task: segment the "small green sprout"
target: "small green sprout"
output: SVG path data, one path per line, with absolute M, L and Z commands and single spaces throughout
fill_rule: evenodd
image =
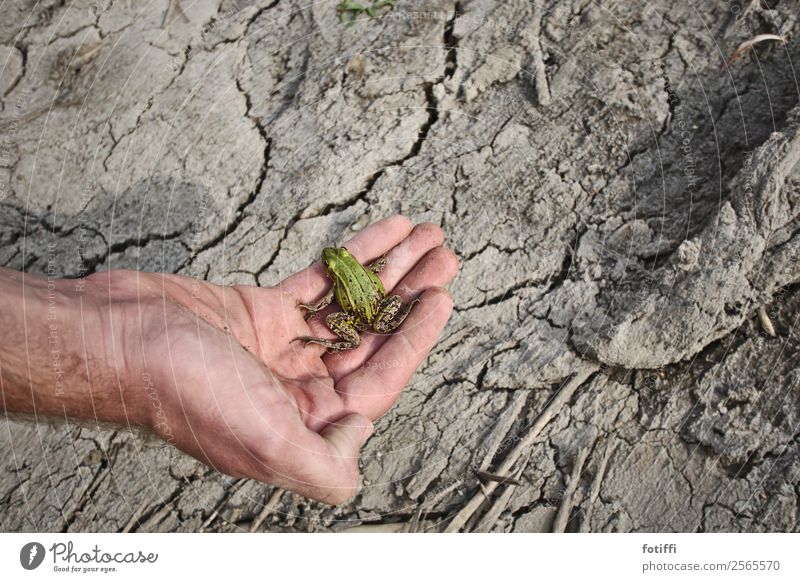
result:
M 358 16 L 364 13 L 373 18 L 377 16 L 379 10 L 386 7 L 393 8 L 395 4 L 395 0 L 379 0 L 369 5 L 362 4 L 351 0 L 343 0 L 338 4 L 337 8 L 341 21 L 348 26 L 352 26 L 355 22 Z

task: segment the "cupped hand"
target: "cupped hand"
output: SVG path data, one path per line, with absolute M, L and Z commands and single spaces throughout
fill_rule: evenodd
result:
M 140 398 L 149 425 L 163 438 L 220 471 L 272 483 L 322 501 L 338 504 L 350 498 L 358 488 L 358 453 L 373 429 L 372 423 L 392 406 L 418 366 L 423 362 L 451 314 L 452 302 L 443 286 L 456 275 L 459 260 L 443 245 L 443 232 L 433 224 L 412 225 L 410 220 L 396 215 L 369 226 L 344 245 L 364 264 L 386 254 L 387 265 L 379 275 L 389 293 L 400 295 L 404 302 L 419 296 L 420 300 L 404 323 L 391 335 L 363 334 L 359 348 L 329 355 L 323 347 L 295 341 L 300 336 L 335 337 L 324 325 L 325 312 L 307 322 L 298 304 L 316 301 L 331 287 L 320 263 L 288 277 L 275 287 L 221 286 L 181 276 L 121 271 L 106 273 L 109 296 L 118 308 L 113 312 L 126 337 L 140 337 L 142 342 L 128 341 L 120 348 L 133 385 L 141 385 Z

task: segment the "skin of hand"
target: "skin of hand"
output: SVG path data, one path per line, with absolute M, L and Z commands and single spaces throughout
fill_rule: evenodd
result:
M 80 417 L 145 426 L 190 455 L 229 475 L 259 479 L 328 503 L 341 503 L 354 496 L 359 482 L 358 453 L 373 430 L 372 422 L 386 413 L 429 352 L 450 316 L 453 301 L 442 287 L 458 273 L 458 259 L 443 245 L 443 232 L 433 224 L 413 225 L 407 218 L 394 216 L 370 225 L 344 245 L 364 264 L 386 254 L 387 266 L 379 276 L 389 292 L 400 295 L 404 302 L 419 296 L 421 300 L 398 330 L 388 335 L 364 334 L 358 349 L 327 355 L 323 347 L 293 341 L 300 336 L 334 337 L 323 322 L 333 306 L 307 322 L 297 304 L 316 301 L 331 287 L 320 263 L 290 276 L 274 287 L 220 286 L 184 276 L 113 270 L 92 275 L 76 285 L 74 280 L 48 280 L 5 270 L 0 285 L 0 317 L 5 328 L 24 329 L 24 336 L 0 341 L 0 378 L 6 411 Z M 54 346 L 59 350 L 58 365 L 52 361 Z M 22 294 L 22 310 L 13 297 Z

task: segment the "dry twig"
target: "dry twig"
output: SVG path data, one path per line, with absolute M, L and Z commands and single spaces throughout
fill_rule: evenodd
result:
M 139 518 L 143 515 L 146 508 L 148 504 L 148 500 L 144 500 L 134 512 L 132 516 L 123 529 L 121 533 L 128 533 L 132 530 L 135 525 L 139 524 Z
M 479 532 L 488 532 L 493 528 L 500 516 L 507 506 L 515 490 L 515 486 L 522 483 L 519 480 L 527 464 L 527 460 L 514 475 L 513 478 L 509 477 L 503 482 L 498 483 L 505 484 L 506 488 L 481 520 L 475 529 Z
M 549 105 L 551 101 L 551 97 L 549 89 L 541 44 L 540 32 L 544 11 L 544 0 L 535 0 L 534 4 L 533 27 L 531 37 L 533 38 L 536 45 L 532 55 L 535 78 L 535 86 L 539 103 L 543 106 Z
M 755 45 L 762 42 L 771 40 L 778 41 L 785 44 L 785 39 L 779 35 L 771 34 L 760 34 L 740 44 L 728 60 L 722 65 L 722 69 L 725 70 Z
M 573 498 L 577 489 L 585 462 L 588 457 L 589 452 L 589 448 L 585 447 L 578 452 L 569 481 L 565 489 L 561 504 L 554 520 L 553 533 L 563 533 L 566 529 L 571 511 L 573 506 Z
M 776 333 L 773 325 L 768 315 L 764 306 L 758 307 L 758 314 L 762 327 L 767 334 L 772 337 L 776 337 Z
M 522 482 L 518 479 L 509 475 L 509 476 L 498 475 L 487 471 L 478 471 L 477 476 L 483 481 L 493 481 L 497 482 L 502 485 L 502 484 L 513 485 L 517 486 L 522 485 Z
M 280 500 L 281 497 L 285 491 L 283 489 L 277 488 L 272 494 L 269 500 L 264 506 L 262 510 L 252 523 L 249 532 L 253 532 L 257 531 L 266 519 L 274 510 Z
M 580 530 L 582 532 L 590 532 L 591 519 L 594 505 L 599 495 L 601 484 L 606 471 L 608 462 L 616 446 L 616 442 L 609 440 L 606 444 L 603 451 L 603 455 L 597 465 L 594 478 L 590 487 L 589 495 L 586 504 L 585 511 Z
M 563 385 L 557 394 L 548 404 L 540 415 L 506 458 L 497 471 L 500 475 L 510 473 L 511 468 L 535 440 L 544 428 L 555 415 L 570 399 L 578 387 L 582 385 L 590 375 L 597 370 L 598 366 L 592 366 L 584 369 Z M 460 531 L 485 500 L 484 493 L 478 493 L 463 507 L 446 528 L 445 532 L 455 532 Z M 490 482 L 485 487 L 486 494 L 490 495 L 499 484 L 496 482 Z

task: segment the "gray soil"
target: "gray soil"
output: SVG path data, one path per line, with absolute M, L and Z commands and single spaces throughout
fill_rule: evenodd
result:
M 456 310 L 440 342 L 394 408 L 379 421 L 363 455 L 364 488 L 352 502 L 334 509 L 254 481 L 232 479 L 128 429 L 4 420 L 0 433 L 0 529 L 7 531 L 377 530 L 572 531 L 798 531 L 800 527 L 800 264 L 800 93 L 794 62 L 800 62 L 794 1 L 682 2 L 479 0 L 425 2 L 399 0 L 395 9 L 344 27 L 333 2 L 186 0 L 70 2 L 19 0 L 4 5 L 0 28 L 0 209 L 0 265 L 68 277 L 117 267 L 174 272 L 222 283 L 270 285 L 371 221 L 396 212 L 440 224 L 463 266 L 451 287 Z M 721 66 L 742 42 L 760 33 L 782 34 L 787 43 L 762 42 L 726 69 Z M 480 481 L 476 473 L 502 469 L 519 477 L 519 485 Z M 773 337 L 757 314 L 762 308 L 775 330 Z

